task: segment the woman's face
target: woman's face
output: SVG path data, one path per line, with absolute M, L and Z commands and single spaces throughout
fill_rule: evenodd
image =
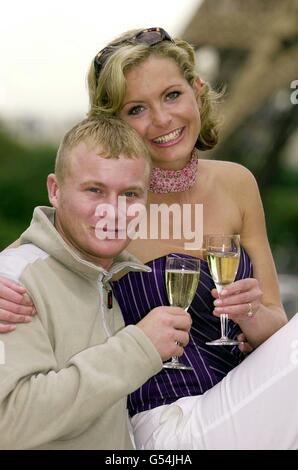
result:
M 180 169 L 184 167 L 189 159 L 200 131 L 201 125 L 197 99 L 200 89 L 200 80 L 196 81 L 192 88 L 182 75 L 179 68 L 173 59 L 154 56 L 150 57 L 126 73 L 127 89 L 122 108 L 119 114 L 121 118 L 128 122 L 142 137 L 150 148 L 154 164 L 159 167 L 167 169 Z

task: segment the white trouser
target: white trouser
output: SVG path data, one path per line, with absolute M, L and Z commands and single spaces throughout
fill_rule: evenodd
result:
M 219 383 L 211 389 L 199 396 L 181 398 L 171 405 L 162 406 L 139 414 L 132 418 L 135 440 L 138 449 L 172 450 L 209 449 L 298 449 L 298 312 L 293 319 L 254 351 Z

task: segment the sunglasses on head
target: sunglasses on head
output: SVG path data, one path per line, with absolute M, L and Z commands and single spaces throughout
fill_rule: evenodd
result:
M 166 40 L 174 43 L 174 40 L 170 36 L 164 29 L 156 27 L 148 28 L 141 31 L 135 35 L 130 38 L 113 44 L 102 49 L 96 56 L 94 60 L 94 65 L 96 80 L 98 80 L 101 70 L 107 60 L 112 54 L 119 45 L 127 43 L 130 44 L 141 44 L 154 45 Z

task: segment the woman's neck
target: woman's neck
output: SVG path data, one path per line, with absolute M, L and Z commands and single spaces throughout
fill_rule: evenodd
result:
M 195 148 L 192 153 L 189 161 L 183 169 L 179 170 L 168 169 L 158 168 L 157 167 L 152 169 L 150 181 L 149 191 L 155 193 L 164 193 L 183 192 L 189 189 L 195 184 L 197 175 L 198 161 L 198 152 L 196 148 Z

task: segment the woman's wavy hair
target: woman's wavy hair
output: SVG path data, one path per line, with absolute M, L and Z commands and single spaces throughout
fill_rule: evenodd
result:
M 125 73 L 133 67 L 141 63 L 153 54 L 167 58 L 171 58 L 175 61 L 188 83 L 192 86 L 199 75 L 196 69 L 196 60 L 194 48 L 186 41 L 179 39 L 174 39 L 174 42 L 166 40 L 154 45 L 150 45 L 142 43 L 135 44 L 129 43 L 129 40 L 141 30 L 139 29 L 126 32 L 108 44 L 112 51 L 106 62 L 103 66 L 98 77 L 96 73 L 93 60 L 88 73 L 88 85 L 90 105 L 89 112 L 89 118 L 100 114 L 111 115 L 117 115 L 121 110 L 126 91 L 126 84 Z M 198 100 L 198 105 L 200 109 L 201 121 L 201 130 L 196 143 L 196 147 L 201 150 L 208 150 L 213 148 L 218 142 L 218 131 L 219 125 L 218 116 L 216 110 L 219 94 L 212 90 L 208 83 L 203 82 Z

